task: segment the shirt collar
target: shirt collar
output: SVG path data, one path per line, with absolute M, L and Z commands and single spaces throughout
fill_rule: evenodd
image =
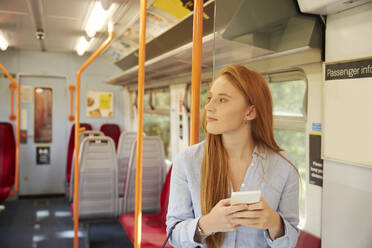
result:
M 264 160 L 265 160 L 267 155 L 264 149 L 261 148 L 260 150 L 261 154 L 261 159 Z M 257 145 L 256 145 L 253 152 L 253 155 L 257 157 L 257 159 L 259 159 L 259 155 Z

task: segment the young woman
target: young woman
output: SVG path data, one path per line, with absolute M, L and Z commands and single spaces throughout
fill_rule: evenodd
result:
M 271 94 L 266 82 L 259 73 L 252 71 L 241 65 L 232 65 L 224 68 L 214 81 L 209 92 L 208 101 L 203 114 L 203 127 L 207 134 L 205 141 L 188 148 L 176 158 L 173 164 L 170 194 L 167 218 L 167 233 L 172 232 L 170 243 L 176 247 L 194 247 L 201 246 L 210 248 L 225 247 L 250 247 L 254 248 L 267 247 L 295 247 L 299 233 L 297 226 L 299 220 L 298 209 L 299 175 L 294 164 L 275 142 L 273 132 L 273 111 Z M 230 197 L 232 191 L 245 191 L 247 190 L 261 190 L 262 196 L 259 202 L 254 204 L 248 204 L 230 205 Z

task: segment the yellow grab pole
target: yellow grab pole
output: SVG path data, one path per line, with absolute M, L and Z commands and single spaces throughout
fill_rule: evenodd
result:
M 201 71 L 202 65 L 202 49 L 203 27 L 203 0 L 195 0 L 194 4 L 193 25 L 193 42 L 192 65 L 192 72 L 191 95 L 191 106 L 190 129 L 190 146 L 199 142 L 199 119 L 200 97 Z
M 138 73 L 138 98 L 137 102 L 138 110 L 138 123 L 136 152 L 136 171 L 135 204 L 135 225 L 134 248 L 141 248 L 142 215 L 142 164 L 143 124 L 143 102 L 144 92 L 145 70 L 145 65 L 146 31 L 146 0 L 141 0 L 140 5 L 140 23 L 139 46 L 139 53 L 138 64 L 139 68 Z
M 111 42 L 113 38 L 113 25 L 111 22 L 108 29 L 109 31 L 109 37 L 87 61 L 81 67 L 77 72 L 76 93 L 76 107 L 75 130 L 75 152 L 74 183 L 74 200 L 73 204 L 74 234 L 74 248 L 78 248 L 78 238 L 79 216 L 79 201 L 78 203 L 79 195 L 79 137 L 79 132 L 81 132 L 80 125 L 80 90 L 81 84 L 80 80 L 82 72 L 86 69 L 87 66 L 93 62 L 96 58 Z
M 10 194 L 10 196 L 14 196 L 17 195 L 19 186 L 19 167 L 20 147 L 20 86 L 7 70 L 5 68 L 2 64 L 0 64 L 0 68 L 4 73 L 11 81 L 13 86 L 10 87 L 16 87 L 17 89 L 17 103 L 16 124 L 16 160 L 15 177 L 14 190 Z

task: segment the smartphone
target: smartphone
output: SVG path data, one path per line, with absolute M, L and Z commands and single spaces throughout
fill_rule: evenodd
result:
M 248 191 L 232 192 L 231 199 L 231 205 L 238 204 L 251 204 L 259 202 L 261 196 L 261 192 L 260 190 L 256 190 L 254 191 Z

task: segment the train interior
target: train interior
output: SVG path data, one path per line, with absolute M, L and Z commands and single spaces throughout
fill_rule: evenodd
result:
M 124 0 L 2 0 L 0 5 L 0 63 L 3 67 L 0 75 L 0 247 L 72 247 L 74 236 L 73 206 L 77 189 L 79 193 L 79 247 L 133 247 L 135 233 L 136 169 L 138 118 L 138 96 L 140 13 L 140 1 Z M 372 218 L 369 212 L 372 207 L 372 180 L 371 131 L 372 119 L 370 114 L 372 81 L 372 0 L 234 0 L 204 0 L 200 103 L 201 112 L 207 99 L 208 88 L 220 69 L 229 64 L 241 64 L 261 73 L 269 85 L 274 105 L 274 133 L 277 143 L 295 159 L 301 180 L 299 203 L 300 235 L 296 248 L 339 247 L 372 247 Z M 191 79 L 193 66 L 193 7 L 196 0 L 146 0 L 146 41 L 145 84 L 143 104 L 142 199 L 142 247 L 161 247 L 166 238 L 165 221 L 167 210 L 172 162 L 181 151 L 190 144 Z M 81 73 L 81 68 L 102 44 L 109 41 L 107 23 L 113 23 L 113 38 L 110 45 Z M 346 72 L 328 69 L 331 64 L 361 62 L 361 67 Z M 75 142 L 75 121 L 79 114 L 79 143 Z M 77 157 L 80 183 L 75 185 Z M 199 142 L 206 136 L 200 126 Z M 81 87 L 77 88 L 77 78 L 81 74 Z M 77 93 L 81 98 L 78 110 Z

